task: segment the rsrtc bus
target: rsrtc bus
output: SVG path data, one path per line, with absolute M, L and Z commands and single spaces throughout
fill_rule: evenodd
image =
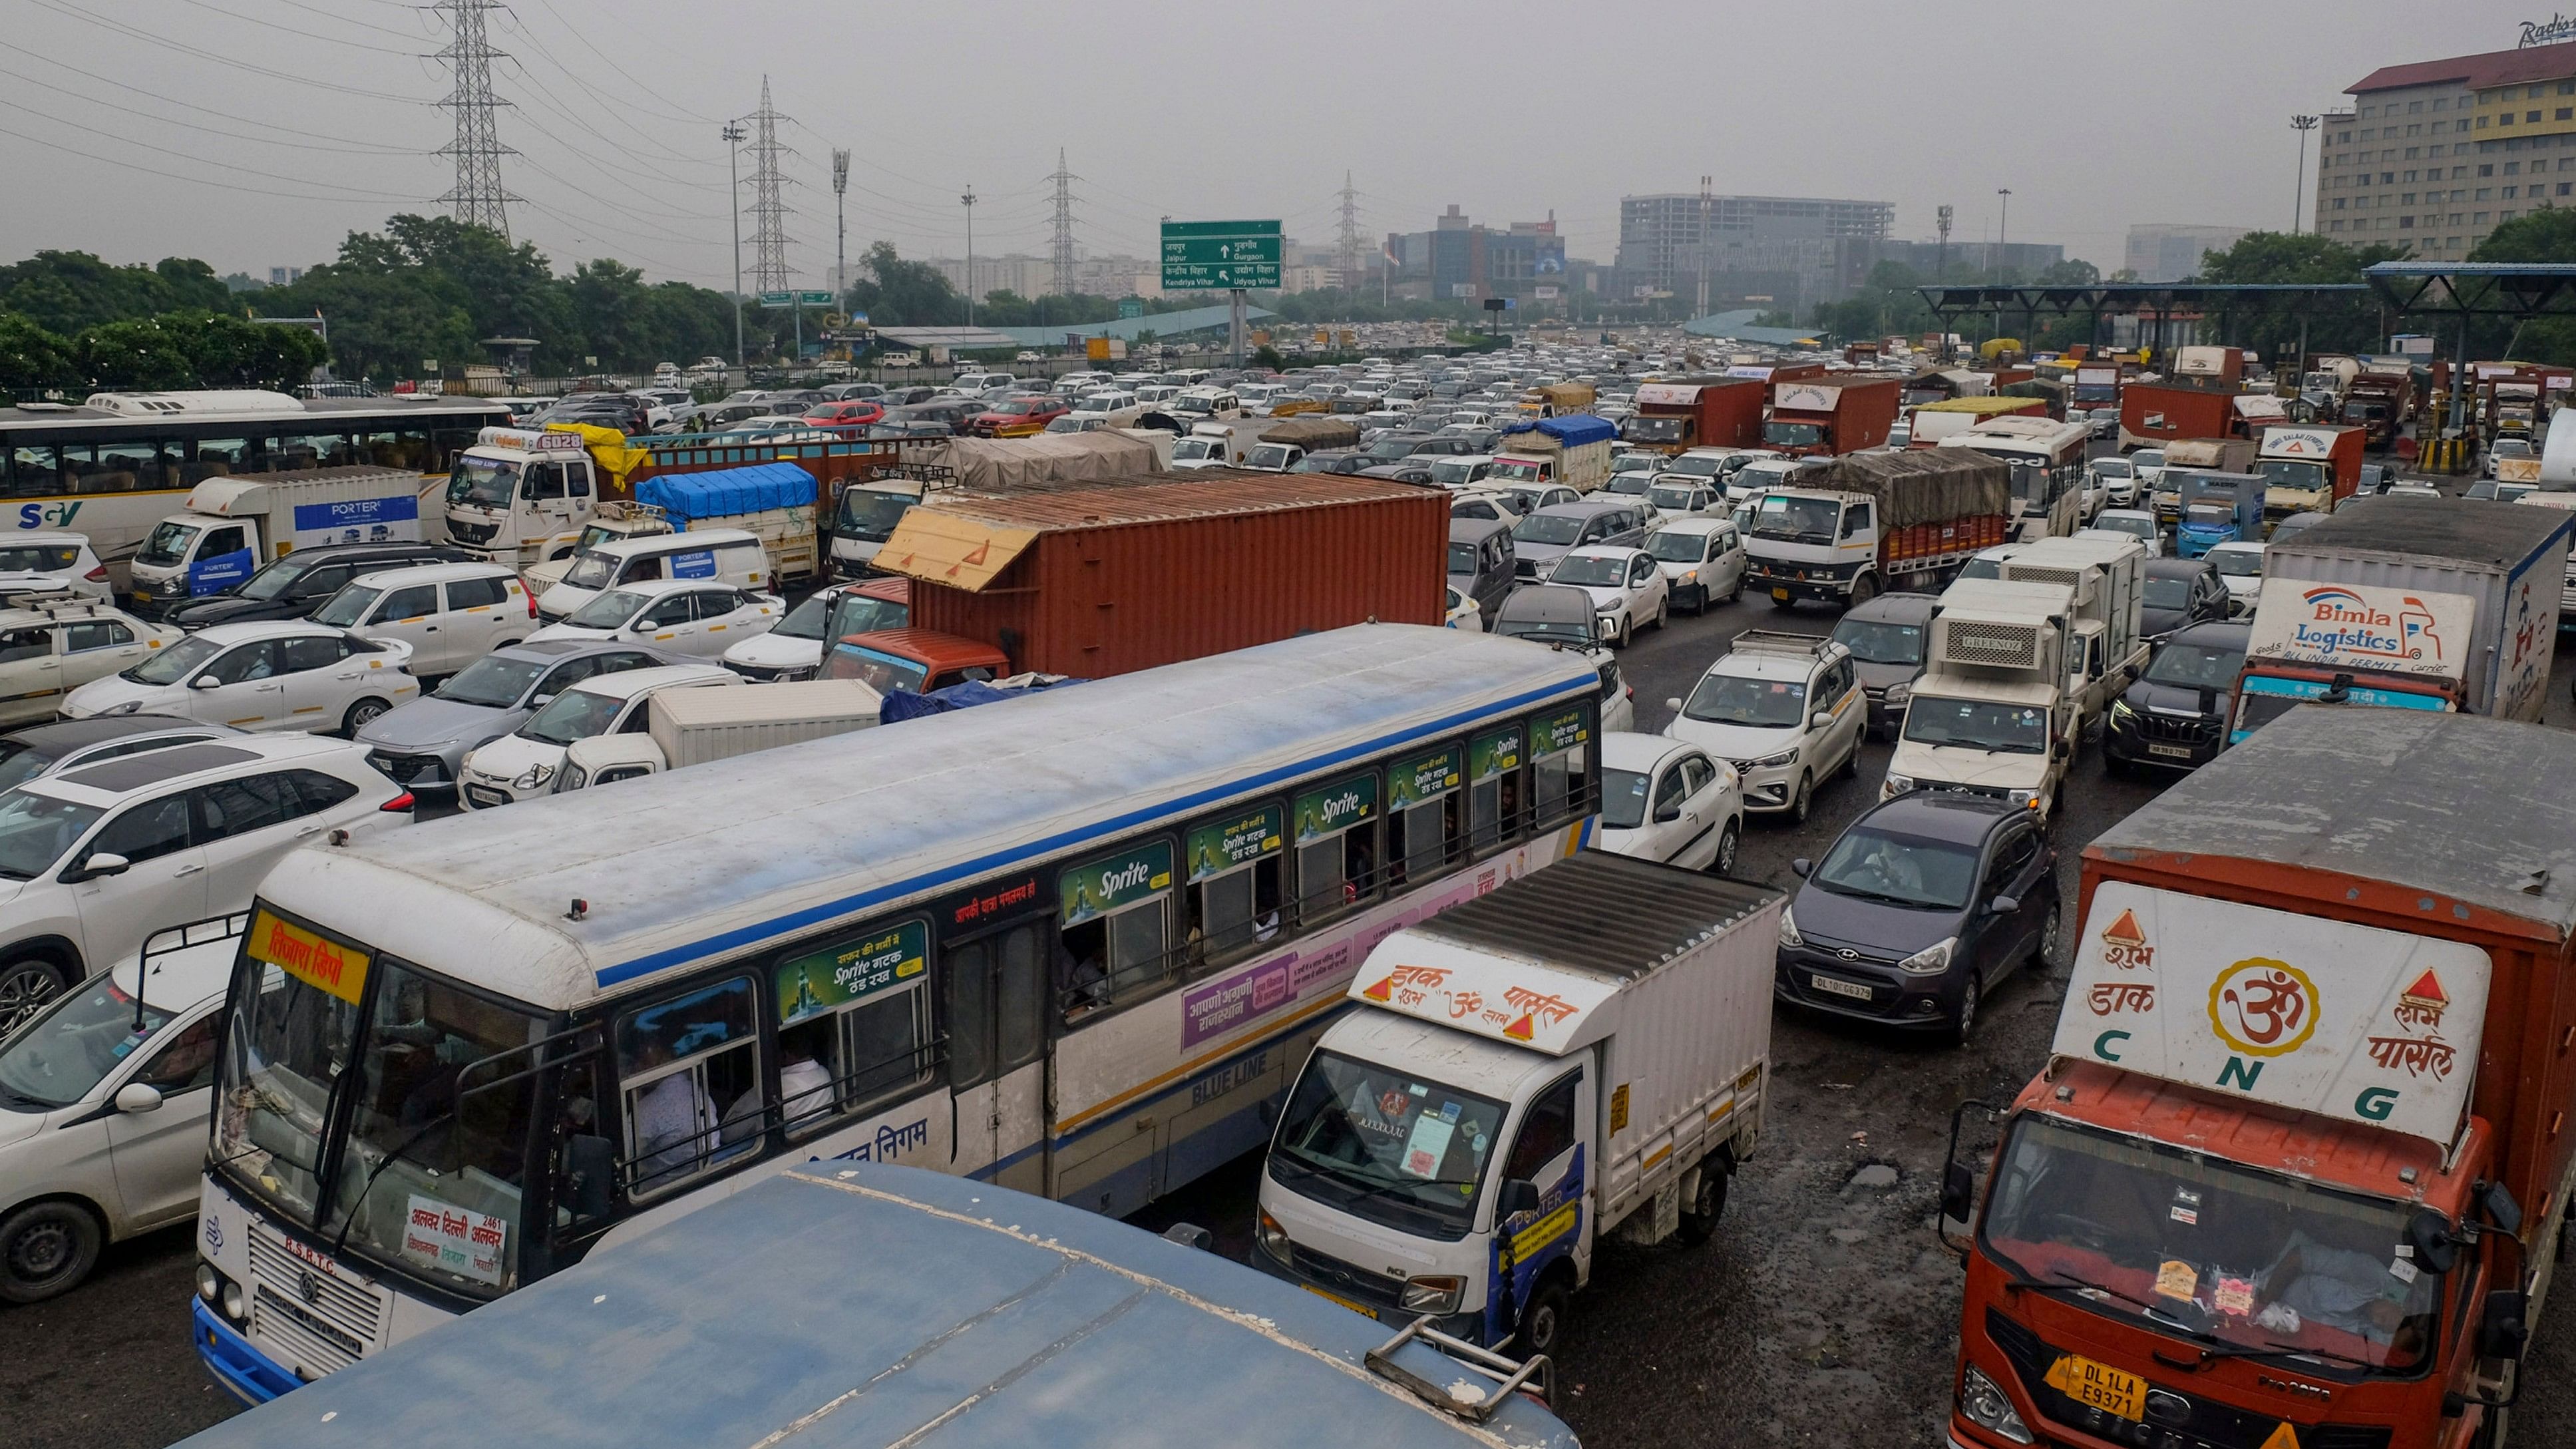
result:
M 216 1378 L 244 1399 L 268 1399 L 579 1260 L 593 1248 L 786 1165 L 818 1157 L 897 1162 L 978 1177 L 1116 1215 L 1263 1143 L 1273 1111 L 1370 948 L 1391 931 L 1572 853 L 1591 830 L 1599 790 L 1598 674 L 1581 654 L 1433 626 L 1364 625 L 458 818 L 290 856 L 262 884 L 236 970 L 201 1217 L 196 1342 Z

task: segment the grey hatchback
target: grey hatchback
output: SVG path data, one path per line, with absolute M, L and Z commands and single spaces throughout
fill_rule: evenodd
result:
M 607 640 L 560 639 L 510 644 L 474 661 L 427 695 L 389 711 L 362 727 L 355 736 L 370 766 L 415 792 L 454 792 L 464 754 L 516 730 L 538 708 L 573 685 L 599 675 L 683 662 L 653 649 Z
M 1598 493 L 1586 498 L 1536 509 L 1513 527 L 1517 576 L 1524 581 L 1545 580 L 1563 555 L 1574 548 L 1594 545 L 1635 546 L 1641 542 L 1653 510 L 1643 499 Z

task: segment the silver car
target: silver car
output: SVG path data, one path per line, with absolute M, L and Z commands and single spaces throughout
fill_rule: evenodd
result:
M 471 663 L 430 694 L 389 711 L 360 729 L 354 739 L 367 750 L 366 762 L 395 782 L 417 792 L 454 792 L 464 755 L 517 729 L 539 707 L 578 682 L 603 674 L 681 662 L 643 646 L 604 640 L 554 639 L 505 646 Z

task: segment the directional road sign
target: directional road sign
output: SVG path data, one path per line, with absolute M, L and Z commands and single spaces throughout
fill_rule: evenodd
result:
M 1166 290 L 1221 290 L 1241 288 L 1277 289 L 1281 284 L 1282 230 L 1279 220 L 1164 222 L 1161 228 L 1161 286 Z
M 759 295 L 760 305 L 765 308 L 778 309 L 802 306 L 829 306 L 833 300 L 833 294 L 826 290 L 813 290 L 793 291 L 763 291 Z

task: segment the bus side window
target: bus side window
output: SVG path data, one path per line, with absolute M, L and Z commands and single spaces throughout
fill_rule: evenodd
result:
M 924 921 L 905 921 L 789 957 L 775 968 L 774 999 L 778 1015 L 779 1103 L 788 1135 L 801 1136 L 837 1116 L 874 1106 L 930 1079 L 934 1052 L 926 966 L 928 931 Z
M 1378 782 L 1374 773 L 1358 775 L 1298 795 L 1291 808 L 1297 859 L 1298 918 L 1302 924 L 1321 920 L 1373 894 L 1377 882 Z
M 1390 883 L 1397 886 L 1420 885 L 1437 878 L 1461 839 L 1462 772 L 1460 750 L 1454 745 L 1428 755 L 1398 761 L 1388 771 L 1387 851 Z
M 628 1192 L 636 1197 L 657 1193 L 742 1154 L 756 1143 L 765 1118 L 753 1007 L 756 994 L 752 978 L 737 977 L 629 1012 L 618 1020 L 616 1039 L 625 1124 L 624 1160 Z
M 1491 850 L 1517 835 L 1521 827 L 1522 764 L 1525 738 L 1518 724 L 1474 738 L 1469 747 L 1467 776 L 1471 847 L 1478 854 Z
M 1171 844 L 1166 840 L 1150 840 L 1059 872 L 1060 942 L 1066 970 L 1059 989 L 1067 1021 L 1106 1006 L 1125 1003 L 1153 993 L 1168 982 L 1177 959 L 1171 949 L 1171 910 L 1174 882 Z
M 1192 828 L 1186 835 L 1184 858 L 1188 869 L 1193 971 L 1203 970 L 1275 937 L 1280 925 L 1285 813 L 1277 803 L 1243 808 Z
M 1592 809 L 1594 787 L 1589 775 L 1588 750 L 1591 740 L 1591 707 L 1576 705 L 1534 718 L 1531 723 L 1534 764 L 1534 827 L 1545 828 L 1578 817 Z

